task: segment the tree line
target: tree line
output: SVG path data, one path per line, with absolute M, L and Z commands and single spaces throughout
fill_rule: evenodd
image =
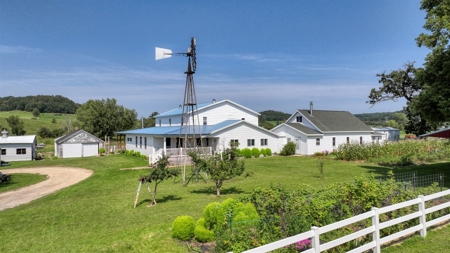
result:
M 74 114 L 80 105 L 69 99 L 65 97 L 58 95 L 54 96 L 50 95 L 39 95 L 35 96 L 15 97 L 11 96 L 5 97 L 0 97 L 0 111 L 11 111 L 15 110 L 26 111 L 31 112 L 36 109 L 41 113 L 59 113 Z

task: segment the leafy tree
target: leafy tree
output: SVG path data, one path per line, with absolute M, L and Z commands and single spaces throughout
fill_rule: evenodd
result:
M 39 128 L 37 132 L 37 135 L 41 137 L 42 138 L 48 138 L 52 137 L 52 133 L 50 129 L 48 127 L 44 126 L 43 126 Z
M 155 125 L 155 119 L 154 117 L 158 115 L 158 112 L 153 112 L 148 118 L 144 118 L 144 127 L 154 127 Z
M 399 126 L 399 130 L 404 130 L 405 127 L 408 123 L 408 118 L 407 118 L 405 113 L 395 113 L 394 116 L 395 121 L 397 122 Z
M 404 69 L 395 70 L 388 74 L 384 72 L 376 75 L 380 78 L 379 82 L 383 85 L 377 89 L 373 88 L 369 95 L 369 101 L 366 102 L 374 105 L 380 102 L 391 100 L 396 101 L 400 98 L 404 98 L 407 102 L 404 108 L 407 117 L 409 121 L 405 127 L 406 132 L 418 135 L 425 133 L 436 128 L 436 126 L 427 122 L 421 113 L 411 108 L 411 103 L 416 96 L 422 91 L 422 86 L 419 81 L 419 77 L 421 69 L 416 69 L 412 63 L 407 63 L 404 67 Z
M 39 109 L 38 108 L 34 108 L 32 112 L 33 116 L 35 117 L 39 117 L 40 115 Z
M 169 160 L 170 156 L 166 156 L 164 153 L 161 158 L 156 162 L 156 167 L 150 169 L 150 174 L 147 176 L 143 177 L 143 180 L 150 183 L 154 182 L 155 183 L 154 187 L 154 191 L 152 193 L 152 198 L 151 205 L 156 205 L 156 198 L 157 188 L 159 184 L 163 181 L 177 176 L 179 171 L 176 168 L 174 169 L 169 168 Z
M 57 122 L 55 118 L 54 119 L 53 117 L 51 122 L 54 124 L 58 123 Z
M 395 120 L 390 120 L 386 122 L 385 123 L 383 126 L 388 127 L 390 127 L 402 130 L 401 127 L 400 123 L 399 125 Z
M 425 68 L 421 77 L 421 81 L 423 84 L 423 91 L 413 103 L 414 110 L 420 111 L 427 120 L 439 125 L 443 122 L 450 122 L 450 89 L 448 85 L 450 78 L 449 74 L 450 60 L 449 44 L 450 34 L 450 2 L 438 0 L 423 0 L 421 4 L 421 10 L 427 11 L 426 21 L 423 27 L 431 33 L 421 33 L 416 39 L 417 43 L 419 47 L 424 46 L 432 50 L 428 55 L 424 64 Z
M 82 123 L 81 127 L 85 130 L 100 138 L 106 136 L 110 136 L 114 134 L 114 132 L 119 131 L 126 130 L 134 127 L 135 125 L 137 114 L 135 110 L 131 110 L 116 104 L 116 99 L 109 99 L 103 100 L 90 100 L 80 106 L 77 111 L 77 119 Z
M 222 154 L 215 154 L 214 156 L 203 158 L 196 152 L 190 152 L 189 155 L 192 159 L 193 164 L 210 175 L 210 178 L 215 182 L 216 190 L 216 195 L 220 197 L 220 190 L 222 186 L 224 181 L 234 178 L 234 177 L 242 175 L 245 169 L 245 161 L 240 156 L 235 145 L 231 145 L 231 146 L 223 151 Z
M 12 115 L 6 119 L 11 129 L 11 132 L 15 135 L 23 135 L 27 132 L 24 129 L 24 124 L 23 120 L 20 120 L 19 116 L 15 115 Z

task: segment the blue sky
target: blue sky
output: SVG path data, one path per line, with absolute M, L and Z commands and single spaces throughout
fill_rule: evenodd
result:
M 292 113 L 297 109 L 309 108 L 309 102 L 313 100 L 315 109 L 344 110 L 354 113 L 397 111 L 405 105 L 404 101 L 382 103 L 373 107 L 366 103 L 371 89 L 380 86 L 376 73 L 398 69 L 408 62 L 416 61 L 416 66 L 422 65 L 428 49 L 417 47 L 414 39 L 423 31 L 425 12 L 420 10 L 420 0 L 341 1 L 268 1 L 264 0 L 232 1 L 94 1 L 72 0 L 62 1 L 38 0 L 16 1 L 0 1 L 0 96 L 63 95 L 78 103 L 83 103 L 90 99 L 116 98 L 119 104 L 137 111 L 140 116 L 148 117 L 153 111 L 162 112 L 175 108 L 183 102 L 187 63 L 187 58 L 179 56 L 155 62 L 154 47 L 170 48 L 175 52 L 186 52 L 192 36 L 197 39 L 197 70 L 194 77 L 198 103 L 215 100 L 229 99 L 256 111 L 275 110 Z

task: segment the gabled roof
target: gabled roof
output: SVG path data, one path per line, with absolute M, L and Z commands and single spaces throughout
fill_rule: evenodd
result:
M 322 132 L 360 132 L 374 132 L 371 128 L 348 111 L 341 111 L 319 110 L 314 110 L 311 116 L 308 110 L 300 109 L 296 111 L 301 114 Z
M 375 131 L 399 131 L 401 130 L 391 127 L 382 127 L 378 128 L 371 128 Z
M 91 134 L 81 129 L 72 132 L 63 136 L 59 137 L 55 139 L 55 143 L 58 144 L 64 143 L 69 141 L 69 139 L 71 143 L 98 143 L 103 142 L 102 140 Z M 76 138 L 77 136 L 81 136 L 80 138 Z
M 307 135 L 323 135 L 323 134 L 315 130 L 305 126 L 303 124 L 297 123 L 287 123 L 285 124 L 293 128 L 295 128 L 294 129 L 304 133 Z
M 197 104 L 197 111 L 205 110 L 205 109 L 223 104 L 228 103 L 232 104 L 251 113 L 259 116 L 260 114 L 259 113 L 252 110 L 229 100 L 220 100 L 222 101 L 214 102 Z M 156 118 L 170 116 L 177 116 L 182 114 L 183 112 L 183 108 L 181 107 L 182 108 L 178 107 L 180 108 L 173 109 L 169 111 L 165 112 L 162 113 L 154 117 Z
M 36 142 L 36 135 L 25 135 L 23 136 L 10 136 L 4 137 L 0 136 L 0 145 L 3 144 L 31 144 Z
M 446 128 L 442 128 L 438 130 L 424 134 L 418 136 L 421 138 L 430 136 L 432 137 L 449 138 L 450 136 L 450 127 Z

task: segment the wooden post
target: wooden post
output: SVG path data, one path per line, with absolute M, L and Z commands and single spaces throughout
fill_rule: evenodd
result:
M 140 191 L 141 186 L 142 184 L 143 178 L 141 178 L 139 184 L 138 188 L 137 193 L 134 204 L 134 208 L 136 207 Z

